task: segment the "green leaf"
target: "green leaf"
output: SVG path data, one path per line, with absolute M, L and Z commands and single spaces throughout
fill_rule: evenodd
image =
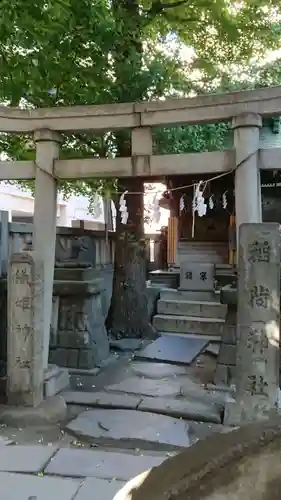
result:
M 2 0 L 0 7 L 0 53 L 1 73 L 0 98 L 2 103 L 29 108 L 111 103 L 193 95 L 200 93 L 268 85 L 281 82 L 280 60 L 270 64 L 261 63 L 268 50 L 280 46 L 280 5 L 278 0 L 245 0 L 240 3 L 227 0 L 111 0 L 32 0 Z M 154 149 L 158 154 L 172 152 L 204 151 L 223 148 L 228 136 L 228 124 L 166 128 L 154 130 Z M 61 154 L 63 158 L 110 157 L 130 152 L 130 136 L 123 132 L 110 134 L 89 134 L 81 133 L 65 136 Z M 60 182 L 60 188 L 66 197 L 72 192 L 90 194 L 94 192 L 112 193 L 117 187 L 116 180 L 108 181 L 90 180 L 86 182 Z M 0 139 L 1 150 L 13 159 L 34 159 L 34 150 L 27 147 L 31 138 L 2 135 Z M 193 56 L 182 57 L 186 51 Z

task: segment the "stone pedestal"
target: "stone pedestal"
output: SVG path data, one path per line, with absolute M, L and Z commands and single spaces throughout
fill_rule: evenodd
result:
M 65 281 L 54 281 L 54 296 L 58 298 L 59 302 L 53 309 L 53 323 L 51 334 L 50 362 L 60 366 L 71 368 L 87 369 L 91 369 L 100 365 L 109 356 L 109 343 L 104 323 L 105 319 L 103 313 L 102 300 L 103 284 L 102 280 L 81 281 L 65 280 Z M 75 270 L 69 270 L 71 276 L 75 274 Z M 56 314 L 56 321 L 54 318 Z
M 239 237 L 239 254 L 237 334 L 236 385 L 236 402 L 227 405 L 225 413 L 225 423 L 229 425 L 238 425 L 248 421 L 262 419 L 277 412 L 278 404 L 279 379 L 280 295 L 280 238 L 279 225 L 274 223 L 266 223 L 262 224 L 244 224 L 240 226 Z
M 181 263 L 180 272 L 180 290 L 195 291 L 206 292 L 210 292 L 214 291 L 214 264 L 210 263 L 193 262 L 189 261 L 184 261 L 186 262 Z
M 44 379 L 43 358 L 43 322 L 42 318 L 43 304 L 43 267 L 35 257 L 30 252 L 21 252 L 11 256 L 8 272 L 8 328 L 7 351 L 8 403 L 12 405 L 35 406 L 39 405 L 43 399 L 43 383 Z

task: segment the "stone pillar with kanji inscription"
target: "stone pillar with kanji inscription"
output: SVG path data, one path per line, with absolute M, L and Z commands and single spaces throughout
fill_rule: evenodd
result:
M 237 347 L 236 370 L 236 402 L 227 404 L 225 412 L 225 424 L 230 425 L 238 425 L 248 421 L 264 419 L 277 412 L 278 408 L 279 376 L 280 305 L 280 232 L 279 225 L 274 223 L 262 223 L 258 224 L 244 224 L 240 226 L 239 235 L 238 303 L 237 320 Z
M 7 387 L 8 404 L 34 407 L 40 404 L 43 398 L 44 369 L 43 364 L 43 306 L 43 267 L 31 252 L 20 252 L 12 255 L 9 263 L 8 274 L 8 327 L 7 350 L 7 374 L 8 378 Z

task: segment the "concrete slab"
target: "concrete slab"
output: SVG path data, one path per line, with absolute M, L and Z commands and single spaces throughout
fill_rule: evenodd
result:
M 75 496 L 75 500 L 96 500 L 94 499 L 101 500 L 112 500 L 115 495 L 126 483 L 122 481 L 98 479 L 99 478 L 88 478 L 79 490 L 77 495 Z
M 1 500 L 26 500 L 30 499 L 43 500 L 49 500 L 55 498 L 62 500 L 72 500 L 80 486 L 80 481 L 62 478 L 41 477 L 24 474 L 0 473 L 1 493 Z
M 193 338 L 203 340 L 210 342 L 220 342 L 221 340 L 221 336 L 217 335 L 207 335 L 192 333 L 188 333 L 188 338 Z M 187 336 L 187 334 L 185 333 L 173 332 L 159 332 L 159 335 L 163 336 L 182 337 L 186 338 Z
M 106 388 L 109 391 L 120 392 L 124 392 L 130 394 L 138 394 L 143 396 L 162 397 L 176 397 L 181 395 L 181 384 L 174 380 L 159 380 L 141 379 L 137 377 L 132 377 L 115 384 L 111 385 Z
M 194 359 L 206 348 L 207 344 L 206 340 L 185 337 L 173 336 L 162 336 L 142 350 L 137 353 L 135 359 L 147 359 L 165 361 L 172 363 L 185 364 L 191 364 Z
M 139 404 L 141 400 L 141 397 L 133 395 L 127 394 L 115 394 L 104 392 L 91 392 L 73 391 L 69 391 L 62 394 L 67 404 L 71 404 L 85 406 L 107 408 L 132 409 L 136 409 Z
M 82 413 L 75 419 L 66 426 L 66 430 L 71 432 L 80 437 L 88 438 L 89 440 L 101 445 L 116 446 L 117 442 L 119 447 L 149 449 L 157 449 L 172 450 L 176 448 L 186 447 L 190 445 L 190 441 L 188 435 L 188 425 L 185 421 L 162 415 L 140 412 L 132 410 L 90 410 Z
M 158 398 L 144 398 L 141 402 L 138 408 L 138 411 L 151 412 L 183 419 L 205 422 L 210 422 L 220 424 L 221 422 L 221 414 L 218 406 L 213 403 L 205 403 L 198 401 L 188 400 L 185 398 L 180 399 Z
M 16 445 L 14 446 L 10 446 L 0 447 L 0 471 L 30 473 L 37 473 L 43 470 L 56 451 L 58 449 L 54 446 L 41 446 L 43 445 L 25 446 Z
M 130 364 L 130 368 L 135 375 L 143 377 L 150 379 L 155 379 L 170 378 L 177 377 L 182 375 L 186 375 L 187 373 L 185 368 L 181 366 L 172 365 L 167 363 L 153 362 L 142 362 L 134 362 Z
M 187 376 L 183 376 L 176 379 L 167 379 L 165 378 L 157 380 L 136 377 L 132 377 L 113 385 L 108 386 L 106 389 L 110 392 L 115 392 L 131 394 L 137 394 L 141 396 L 162 397 L 171 397 L 175 398 L 181 396 L 189 396 L 201 398 L 208 398 L 207 394 L 203 387 L 193 381 Z
M 124 338 L 126 339 L 114 340 L 110 340 L 110 348 L 115 350 L 128 351 L 134 351 L 143 348 L 144 345 L 147 345 L 148 342 L 141 339 L 131 338 Z
M 77 449 L 61 448 L 54 458 L 49 464 L 45 472 L 47 474 L 53 474 L 57 476 L 80 477 L 92 477 L 112 480 L 113 477 L 117 480 L 126 481 L 145 470 L 158 465 L 168 458 L 166 455 L 160 456 L 140 455 L 129 453 L 120 453 L 108 451 Z

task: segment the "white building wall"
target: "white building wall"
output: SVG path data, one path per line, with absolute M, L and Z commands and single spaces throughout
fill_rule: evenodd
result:
M 61 196 L 58 196 L 57 211 L 57 226 L 64 227 L 80 227 L 80 221 L 84 221 L 84 229 L 103 229 L 105 221 L 104 212 L 104 207 L 102 197 L 98 197 L 98 202 L 93 206 L 94 210 L 93 214 L 89 212 L 89 199 L 85 196 L 72 196 L 65 201 Z M 31 193 L 22 190 L 16 186 L 4 182 L 0 182 L 0 210 L 8 211 L 10 220 L 23 218 L 23 220 L 32 219 L 34 212 L 34 198 Z M 161 227 L 167 225 L 169 215 L 169 211 L 160 207 L 160 220 L 156 222 L 153 218 L 153 213 L 149 223 L 145 225 L 145 233 L 155 233 L 159 231 Z M 160 199 L 162 193 L 165 189 L 164 184 L 156 183 L 152 193 L 147 193 L 145 197 L 145 203 L 151 205 L 155 197 L 157 191 Z M 111 204 L 113 221 L 113 227 L 115 230 L 116 211 L 113 201 Z
M 93 214 L 90 213 L 88 209 L 89 203 L 87 196 L 73 196 L 66 200 L 59 196 L 57 206 L 57 225 L 60 226 L 69 227 L 76 225 L 75 222 L 82 221 L 86 221 L 89 227 L 95 229 L 100 225 L 104 225 L 104 210 L 102 198 L 100 197 L 95 205 Z M 0 210 L 8 211 L 10 215 L 10 222 L 14 218 L 32 218 L 34 213 L 34 198 L 31 193 L 20 190 L 17 186 L 2 182 L 0 182 Z

